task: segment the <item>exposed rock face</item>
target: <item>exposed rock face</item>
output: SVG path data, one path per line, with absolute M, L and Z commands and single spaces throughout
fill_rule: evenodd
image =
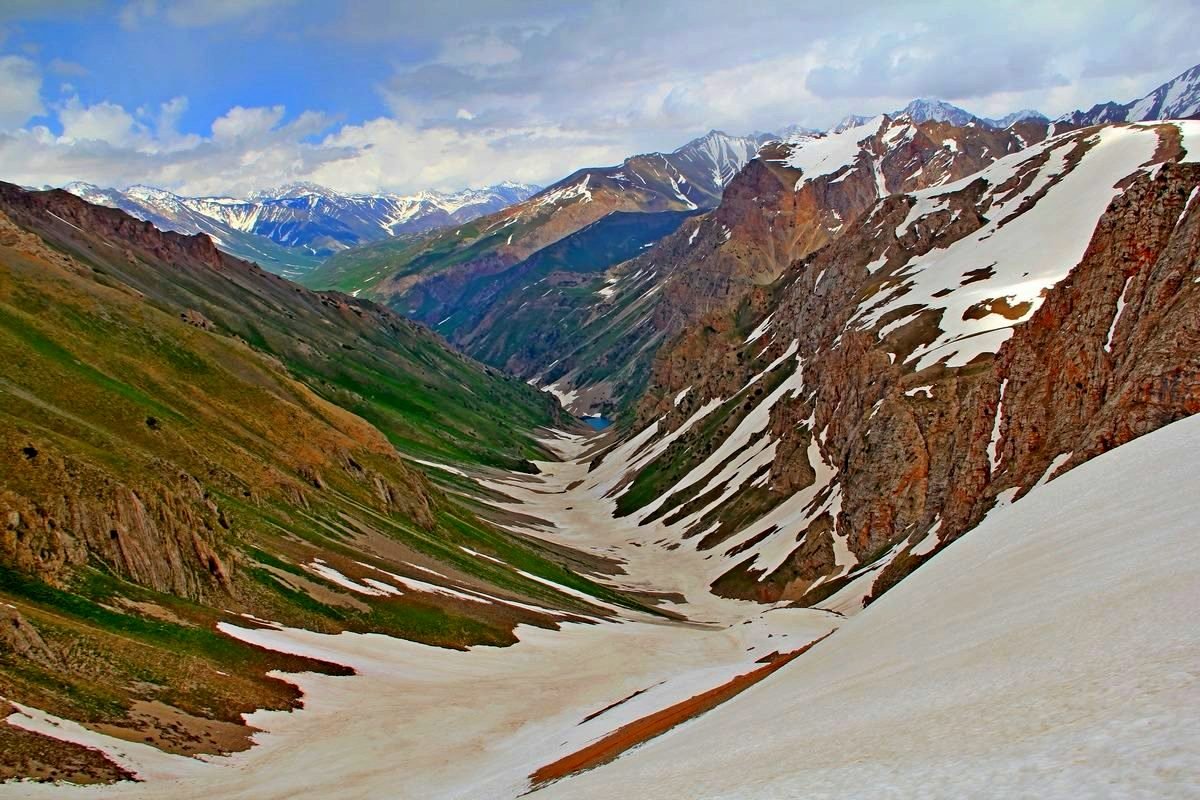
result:
M 1064 470 L 1143 434 L 1200 410 L 1200 203 L 1194 201 L 1200 181 L 1200 164 L 1166 164 L 1153 179 L 1144 176 L 1129 186 L 1101 220 L 1084 259 L 1064 282 L 1054 287 L 1033 319 L 1021 326 L 998 355 L 995 372 L 1004 385 L 1004 414 L 997 451 L 999 468 L 994 480 L 1002 488 L 1029 486 L 1028 478 L 1044 474 L 1056 455 L 1072 454 L 1057 465 Z
M 539 363 L 512 365 L 543 383 L 587 390 L 603 385 L 602 396 L 638 396 L 659 345 L 713 315 L 729 311 L 781 276 L 788 266 L 840 237 L 883 196 L 950 183 L 980 170 L 997 159 L 1043 140 L 1048 123 L 1033 119 L 1020 121 L 1002 131 L 980 124 L 963 126 L 880 116 L 826 136 L 800 134 L 791 141 L 770 143 L 729 183 L 719 208 L 682 226 L 647 252 L 613 270 L 611 292 L 602 298 L 556 298 L 552 308 L 542 298 L 515 297 L 502 313 L 525 315 L 530 337 L 537 339 L 541 330 L 568 324 L 581 330 L 570 349 L 555 348 Z
M 690 426 L 660 460 L 676 477 L 736 440 L 741 443 L 701 482 L 668 498 L 654 517 L 687 525 L 681 534 L 728 566 L 713 582 L 718 591 L 736 596 L 821 602 L 844 588 L 841 598 L 877 596 L 946 542 L 968 530 L 997 502 L 1008 502 L 1054 474 L 1199 409 L 1200 364 L 1199 164 L 1172 163 L 1147 171 L 1138 164 L 1179 158 L 1178 133 L 1172 125 L 1138 130 L 1084 131 L 1031 154 L 1022 164 L 932 193 L 890 197 L 865 213 L 848 233 L 791 267 L 775 285 L 751 290 L 735 311 L 715 314 L 661 352 L 635 428 L 657 421 L 661 431 Z M 1023 260 L 974 263 L 963 248 L 983 259 L 991 243 L 1029 227 L 1044 213 L 1065 228 L 1068 218 L 1051 210 L 1074 182 L 1093 180 L 1100 191 L 1128 173 L 1133 172 L 1101 217 L 1086 228 L 1074 261 L 1038 266 L 1068 235 L 1048 239 Z M 1087 179 L 1101 158 L 1113 158 L 1120 147 L 1126 167 Z M 963 264 L 937 292 L 928 271 Z M 673 479 L 662 483 L 654 465 L 637 479 L 669 492 Z M 696 422 L 691 419 L 714 398 L 731 398 Z M 721 491 L 727 498 L 697 515 Z
M 180 313 L 180 318 L 185 322 L 198 328 L 205 330 L 213 330 L 214 326 L 204 315 L 192 308 Z
M 838 135 L 850 146 L 848 154 L 815 164 L 805 155 L 811 148 L 827 146 L 824 139 L 805 137 L 798 141 L 768 146 L 731 184 L 720 207 L 701 224 L 691 256 L 684 259 L 664 282 L 663 320 L 672 334 L 704 313 L 728 308 L 742 299 L 750 288 L 774 281 L 792 262 L 827 245 L 884 196 L 949 183 L 978 171 L 996 159 L 1044 139 L 1046 126 L 1033 120 L 1004 131 L 977 125 L 960 127 L 940 122 L 913 123 L 908 120 L 882 117 Z
M 56 663 L 57 659 L 38 632 L 14 607 L 0 602 L 0 652 L 6 651 L 20 658 L 48 665 Z
M 1197 65 L 1158 87 L 1142 98 L 1123 104 L 1109 102 L 1097 104 L 1087 111 L 1079 110 L 1064 115 L 1055 121 L 1057 131 L 1066 130 L 1068 126 L 1080 127 L 1105 123 L 1197 118 L 1200 113 L 1200 65 Z
M 98 471 L 44 450 L 34 458 L 10 457 L 9 487 L 22 487 L 21 495 L 6 488 L 0 495 L 0 516 L 10 520 L 0 535 L 0 562 L 61 584 L 70 568 L 83 566 L 93 557 L 124 578 L 156 590 L 198 600 L 229 590 L 232 584 L 228 558 L 222 556 L 222 534 L 231 526 L 226 516 L 192 476 L 182 472 L 173 480 L 133 490 Z M 59 486 L 53 494 L 34 491 L 35 486 Z

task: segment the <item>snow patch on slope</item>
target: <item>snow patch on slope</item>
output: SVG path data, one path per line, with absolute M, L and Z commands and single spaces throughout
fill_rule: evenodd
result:
M 1200 578 L 1200 540 L 1192 534 L 1200 503 L 1192 487 L 1200 462 L 1200 416 L 1172 425 L 1093 460 L 992 515 L 791 665 L 737 698 L 610 764 L 541 790 L 546 799 L 630 796 L 717 798 L 854 797 L 886 791 L 898 797 L 957 798 L 985 794 L 998 797 L 1192 797 L 1200 767 L 1200 723 L 1193 711 L 1200 698 L 1200 632 L 1193 619 Z M 803 721 L 794 725 L 762 726 L 769 720 Z

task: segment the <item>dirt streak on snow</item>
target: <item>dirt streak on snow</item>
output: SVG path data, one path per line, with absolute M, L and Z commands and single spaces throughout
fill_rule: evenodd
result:
M 539 798 L 654 797 L 720 798 L 969 797 L 1195 797 L 1200 766 L 1200 674 L 1200 630 L 1194 620 L 1200 589 L 1200 539 L 1194 535 L 1200 504 L 1194 478 L 1200 463 L 1200 416 L 1183 420 L 1092 460 L 990 514 L 978 528 L 955 542 L 801 658 L 732 701 L 591 772 L 568 778 L 534 794 Z
M 356 676 L 284 675 L 304 691 L 304 710 L 297 712 L 255 712 L 247 721 L 262 731 L 249 751 L 201 761 L 135 746 L 25 709 L 9 721 L 101 749 L 147 782 L 71 789 L 71 796 L 135 798 L 302 798 L 351 797 L 514 798 L 527 790 L 532 772 L 581 749 L 615 731 L 726 684 L 762 665 L 755 662 L 771 653 L 795 651 L 836 627 L 843 620 L 824 611 L 772 607 L 712 597 L 697 565 L 703 557 L 693 551 L 672 553 L 660 547 L 630 547 L 640 530 L 633 519 L 612 519 L 613 500 L 603 494 L 641 454 L 627 443 L 610 463 L 589 474 L 588 439 L 565 434 L 548 442 L 569 459 L 561 463 L 539 463 L 540 477 L 488 483 L 513 498 L 511 507 L 546 521 L 538 534 L 607 557 L 622 554 L 627 572 L 612 582 L 619 587 L 681 593 L 687 599 L 662 605 L 693 620 L 673 623 L 612 606 L 620 615 L 614 621 L 563 622 L 558 631 L 526 626 L 517 628 L 518 644 L 505 648 L 478 647 L 463 653 L 372 634 L 323 634 L 279 627 L 249 628 L 222 623 L 224 633 L 266 648 L 309 656 L 354 668 Z M 0 790 L 5 797 L 60 797 L 63 787 L 15 783 Z M 358 590 L 383 591 L 380 586 L 347 580 Z M 405 590 L 425 589 L 412 578 L 403 579 Z M 397 583 L 397 576 L 380 574 L 386 585 Z

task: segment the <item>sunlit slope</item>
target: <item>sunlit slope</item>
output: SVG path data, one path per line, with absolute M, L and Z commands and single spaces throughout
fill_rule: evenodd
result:
M 206 239 L 164 234 L 115 210 L 92 207 L 64 193 L 30 194 L 6 185 L 0 195 L 0 581 L 4 633 L 0 653 L 0 696 L 176 752 L 218 752 L 250 745 L 242 714 L 259 707 L 288 708 L 298 701 L 296 689 L 265 675 L 270 670 L 329 669 L 310 660 L 268 655 L 215 632 L 220 620 L 274 620 L 311 629 L 373 631 L 449 647 L 512 643 L 514 626 L 610 613 L 584 598 L 629 605 L 629 601 L 572 572 L 577 565 L 480 520 L 466 500 L 444 493 L 393 446 L 459 464 L 521 464 L 536 452 L 531 427 L 554 420 L 549 398 L 455 354 L 427 331 L 366 303 L 314 294 L 218 253 Z M 0 725 L 0 774 L 99 780 L 120 777 L 110 764 Z
M 1200 732 L 1193 710 L 1200 695 L 1194 665 L 1200 654 L 1200 639 L 1193 618 L 1200 577 L 1200 544 L 1193 532 L 1200 507 L 1192 487 L 1200 461 L 1200 419 L 1192 417 L 1122 446 L 1052 481 L 1011 506 L 995 510 L 978 528 L 940 553 L 908 579 L 789 665 L 732 701 L 608 764 L 533 793 L 538 798 L 663 797 L 715 798 L 850 797 L 884 794 L 929 797 L 1191 797 L 1200 763 L 1194 744 Z

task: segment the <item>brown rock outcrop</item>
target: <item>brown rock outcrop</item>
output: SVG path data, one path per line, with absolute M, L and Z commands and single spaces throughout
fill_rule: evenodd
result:
M 970 529 L 1000 500 L 1016 497 L 1061 471 L 1200 409 L 1200 203 L 1187 204 L 1200 182 L 1200 165 L 1171 163 L 1131 178 L 1101 218 L 1083 258 L 993 356 L 986 353 L 957 368 L 935 363 L 915 373 L 908 356 L 935 332 L 941 310 L 905 308 L 909 322 L 880 336 L 889 318 L 866 330 L 847 323 L 894 273 L 893 266 L 978 231 L 989 212 L 974 184 L 961 188 L 944 209 L 930 214 L 899 237 L 888 235 L 907 217 L 911 203 L 901 196 L 882 201 L 853 230 L 794 266 L 774 285 L 755 290 L 734 311 L 711 317 L 661 351 L 638 421 L 656 420 L 673 430 L 711 397 L 729 397 L 795 339 L 805 389 L 773 407 L 767 433 L 778 439 L 768 481 L 752 502 L 761 513 L 814 482 L 808 452 L 818 432 L 822 457 L 837 474 L 833 484 L 840 495 L 835 529 L 857 561 L 856 569 L 876 568 L 874 597 L 915 568 L 936 549 L 928 542 L 915 554 L 912 549 L 932 530 L 939 547 Z M 845 572 L 825 556 L 824 535 L 811 528 L 790 557 L 768 575 L 750 566 L 735 566 L 714 585 L 724 593 L 758 599 L 818 601 L 845 581 L 813 586 Z M 685 453 L 692 464 L 716 446 L 694 430 L 678 440 L 663 460 Z M 749 502 L 747 492 L 695 524 L 698 531 L 741 514 Z M 761 321 L 772 312 L 774 339 L 743 345 L 744 332 Z M 721 542 L 735 530 L 726 523 L 701 544 L 723 553 Z M 692 386 L 677 408 L 672 399 Z M 728 423 L 713 438 L 725 438 Z
M 4 603 L 0 602 L 0 654 L 6 651 L 22 659 L 26 659 L 48 666 L 54 666 L 58 660 L 36 629 L 24 618 L 16 608 Z

